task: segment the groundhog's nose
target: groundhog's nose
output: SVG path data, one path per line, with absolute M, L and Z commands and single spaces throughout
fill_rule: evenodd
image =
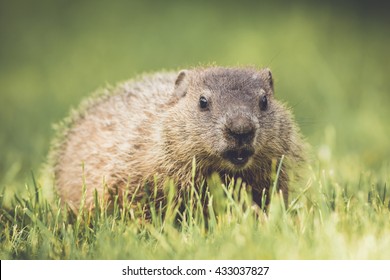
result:
M 246 144 L 250 144 L 252 141 L 254 137 L 254 130 L 250 130 L 247 132 L 235 132 L 229 129 L 229 135 L 237 141 L 240 146 Z
M 252 140 L 254 139 L 255 133 L 255 127 L 253 123 L 248 117 L 240 115 L 239 115 L 232 118 L 227 122 L 227 132 L 230 138 L 233 138 L 237 143 L 240 146 L 247 144 L 251 144 Z

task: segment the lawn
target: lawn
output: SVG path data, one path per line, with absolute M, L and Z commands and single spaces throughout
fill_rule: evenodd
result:
M 390 149 L 389 144 L 390 94 L 390 58 L 388 54 L 390 22 L 384 8 L 347 1 L 339 5 L 332 1 L 317 6 L 305 0 L 294 4 L 287 1 L 277 1 L 271 4 L 246 0 L 218 2 L 151 1 L 79 2 L 77 1 L 0 1 L 0 194 L 0 259 L 351 259 L 390 259 Z M 181 223 L 174 222 L 173 214 L 162 220 L 158 212 L 150 222 L 133 218 L 128 205 L 117 205 L 112 214 L 107 212 L 104 203 L 96 199 L 99 206 L 93 212 L 83 211 L 74 216 L 59 206 L 58 198 L 48 195 L 53 187 L 42 179 L 41 167 L 45 160 L 54 132 L 51 125 L 58 122 L 85 97 L 98 88 L 131 78 L 141 73 L 169 69 L 177 70 L 208 63 L 223 65 L 251 65 L 271 67 L 275 80 L 275 93 L 277 98 L 289 104 L 304 135 L 311 146 L 310 161 L 305 168 L 303 180 L 292 187 L 289 205 L 284 205 L 276 192 L 267 213 L 258 213 L 248 206 L 250 198 L 245 191 L 238 197 L 236 185 L 226 186 L 216 183 L 214 187 L 223 191 L 223 196 L 211 194 L 214 203 L 209 205 L 211 216 L 204 218 L 196 208 L 187 208 Z

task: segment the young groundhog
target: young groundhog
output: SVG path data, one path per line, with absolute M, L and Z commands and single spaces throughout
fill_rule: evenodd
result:
M 246 184 L 251 186 L 253 201 L 260 206 L 269 203 L 269 191 L 273 183 L 272 176 L 284 155 L 278 179 L 278 187 L 283 193 L 286 202 L 288 195 L 288 184 L 291 167 L 301 165 L 304 161 L 305 144 L 288 108 L 274 98 L 274 85 L 270 69 L 207 67 L 200 67 L 189 70 L 184 70 L 179 73 L 163 72 L 144 76 L 121 84 L 114 88 L 106 89 L 98 96 L 88 99 L 65 123 L 53 145 L 50 155 L 50 160 L 55 179 L 55 184 L 63 201 L 76 211 L 80 205 L 83 186 L 86 186 L 86 206 L 93 206 L 94 189 L 109 201 L 116 194 L 121 199 L 131 199 L 136 191 L 135 201 L 139 203 L 146 193 L 146 186 L 157 186 L 158 199 L 162 199 L 164 182 L 169 178 L 175 182 L 178 188 L 178 192 L 187 190 L 192 180 L 193 159 L 196 164 L 196 184 L 216 173 L 223 179 L 240 177 Z

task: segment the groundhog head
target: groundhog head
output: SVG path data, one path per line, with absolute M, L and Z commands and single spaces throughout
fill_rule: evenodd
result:
M 202 69 L 184 70 L 179 73 L 176 81 L 174 95 L 177 101 L 176 107 L 177 117 L 179 121 L 179 133 L 183 138 L 179 140 L 186 145 L 188 155 L 206 159 L 205 161 L 212 162 L 214 167 L 218 166 L 219 170 L 241 171 L 251 167 L 267 152 L 271 151 L 273 143 L 272 138 L 277 137 L 278 121 L 274 117 L 280 105 L 273 97 L 273 78 L 270 70 L 266 68 L 260 70 L 253 68 L 230 68 L 212 67 Z

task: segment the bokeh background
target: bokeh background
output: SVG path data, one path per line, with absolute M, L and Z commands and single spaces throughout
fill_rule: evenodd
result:
M 202 64 L 267 66 L 273 70 L 278 98 L 287 102 L 292 108 L 303 132 L 312 146 L 314 159 L 318 156 L 341 160 L 347 158 L 358 161 L 367 169 L 377 169 L 387 162 L 390 154 L 389 142 L 390 98 L 390 25 L 389 8 L 386 2 L 362 1 L 251 1 L 74 1 L 66 0 L 8 1 L 0 0 L 0 189 L 7 187 L 16 188 L 31 180 L 30 171 L 37 173 L 46 156 L 53 133 L 52 124 L 60 120 L 86 96 L 99 87 L 123 81 L 141 73 L 161 70 L 186 68 Z

